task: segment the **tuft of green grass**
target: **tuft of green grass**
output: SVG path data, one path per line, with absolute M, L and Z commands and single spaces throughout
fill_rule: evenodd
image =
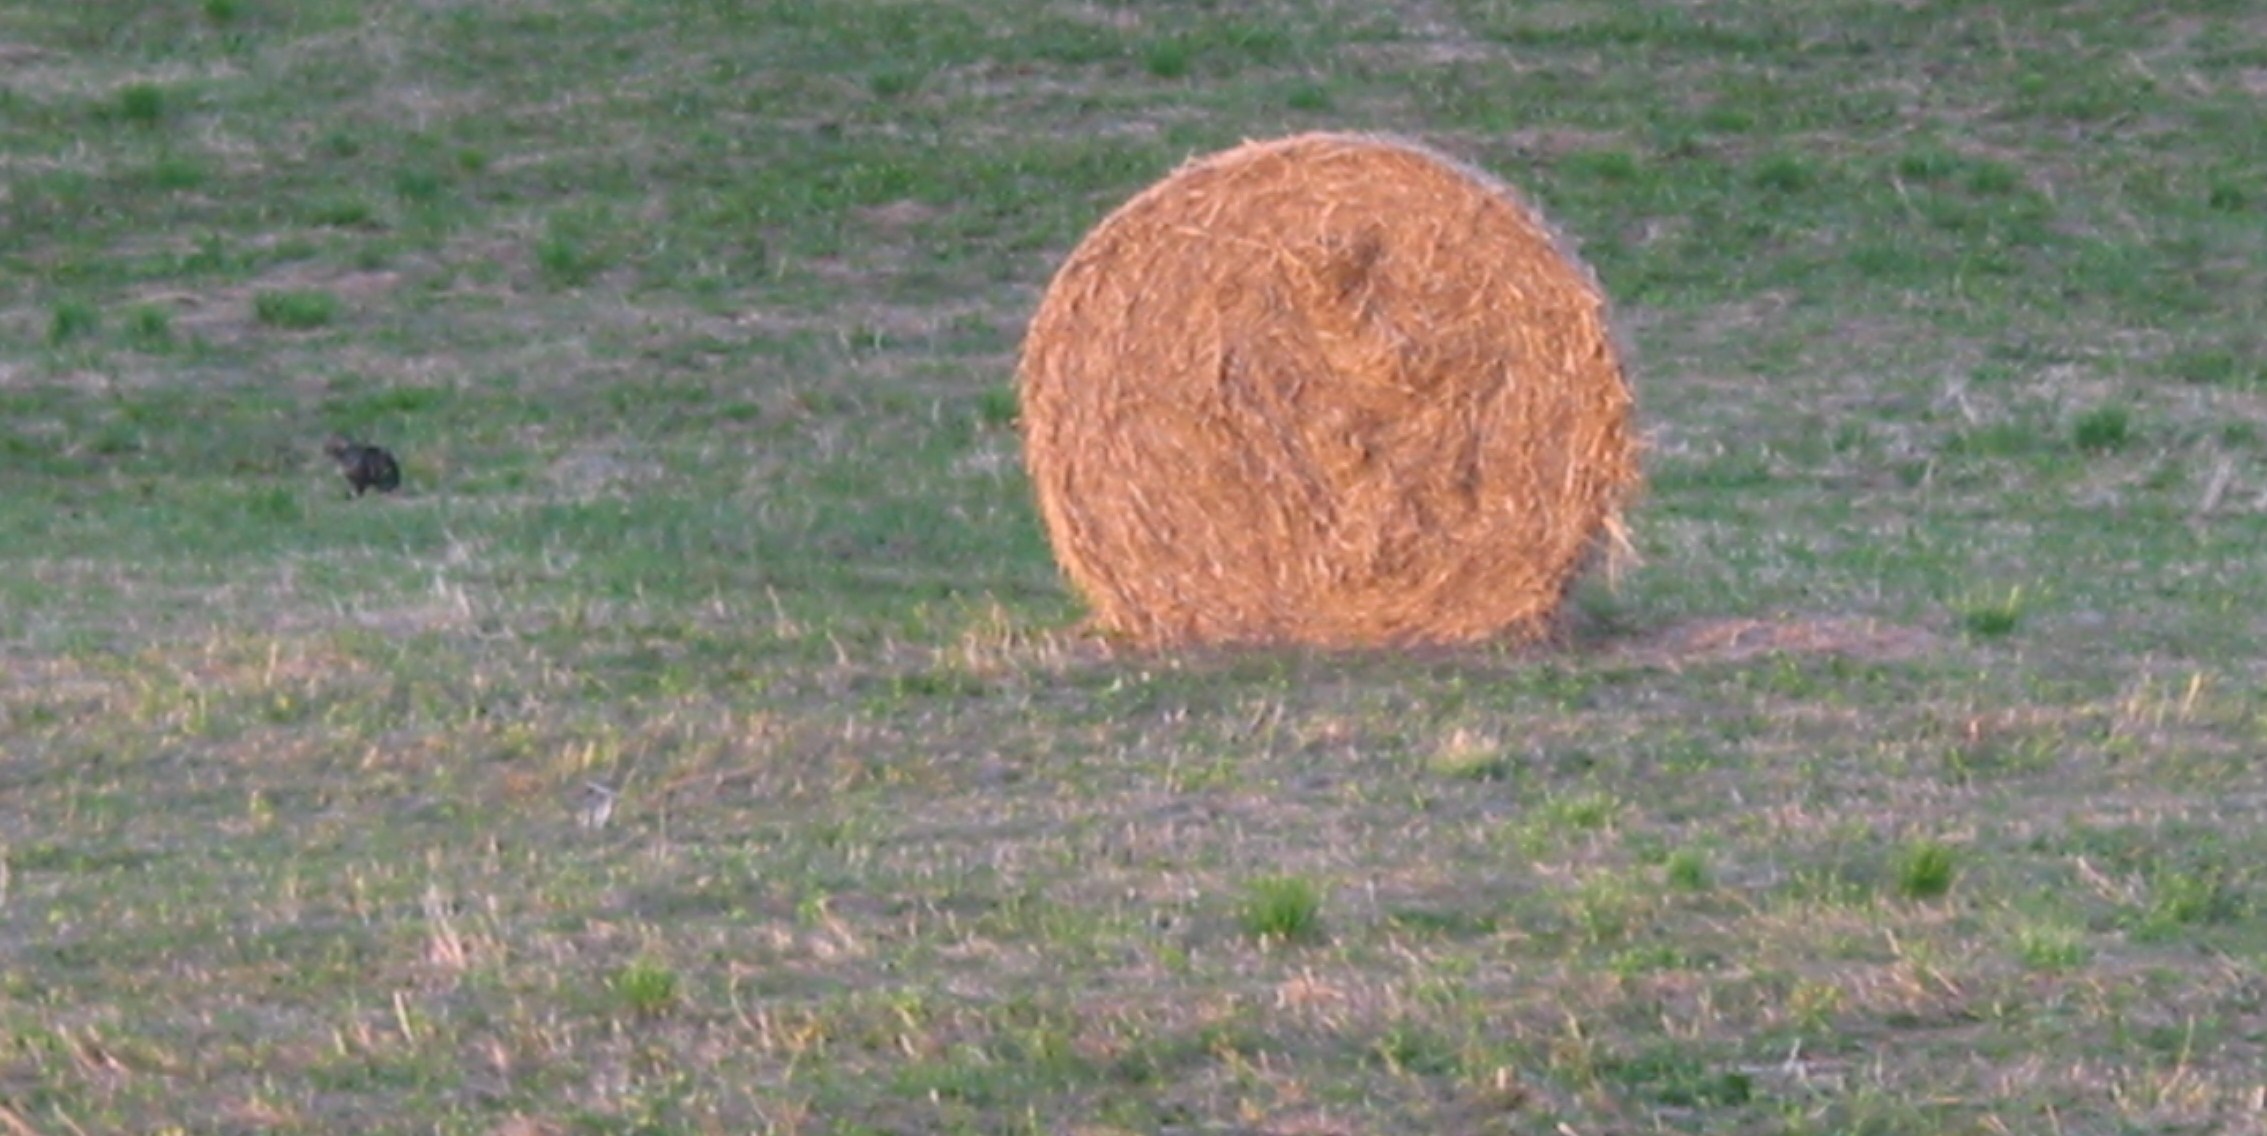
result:
M 1253 880 L 1247 885 L 1240 918 L 1245 933 L 1263 941 L 1291 943 L 1313 940 L 1321 935 L 1322 895 L 1317 887 L 1304 877 L 1276 875 Z
M 1161 79 L 1179 79 L 1188 76 L 1192 65 L 1193 54 L 1188 44 L 1181 39 L 1171 38 L 1154 41 L 1144 47 L 1142 54 L 1143 67 L 1153 77 Z
M 2246 895 L 2220 871 L 2169 869 L 2157 872 L 2151 881 L 2147 904 L 2136 925 L 2136 935 L 2154 942 L 2174 939 L 2196 927 L 2236 922 L 2250 911 Z
M 1780 194 L 1794 194 L 1811 187 L 1817 179 L 1816 168 L 1811 161 L 1799 155 L 1782 152 L 1767 155 L 1755 164 L 1749 180 L 1757 188 Z
M 1747 1104 L 1754 1097 L 1754 1085 L 1748 1073 L 1713 1067 L 1693 1046 L 1672 1041 L 1649 1045 L 1632 1054 L 1611 1054 L 1596 1062 L 1594 1069 L 1597 1080 L 1621 1088 L 1627 1095 L 1665 1107 L 1683 1109 L 1734 1107 Z
M 76 298 L 57 301 L 51 308 L 47 340 L 52 347 L 93 336 L 101 326 L 100 310 L 90 302 Z
M 178 191 L 194 189 L 203 185 L 209 176 L 205 163 L 191 156 L 169 153 L 159 158 L 150 169 L 150 183 L 161 190 Z
M 1584 792 L 1550 799 L 1541 810 L 1541 817 L 1551 824 L 1563 829 L 1581 831 L 1595 831 L 1608 827 L 1620 809 L 1620 802 L 1613 796 L 1600 792 Z
M 986 426 L 996 428 L 1011 427 L 1019 421 L 1021 411 L 1019 394 L 1013 385 L 996 385 L 985 389 L 979 399 L 978 418 Z
M 2014 167 L 2003 162 L 1977 162 L 1968 168 L 1964 181 L 1965 188 L 1973 194 L 1993 196 L 2011 193 L 2022 185 L 2022 174 Z
M 2026 923 L 2014 932 L 2012 945 L 2017 958 L 2025 967 L 2036 971 L 2057 972 L 2070 971 L 2082 966 L 2092 958 L 2092 952 L 2081 930 L 2059 923 Z
M 169 345 L 172 340 L 172 319 L 169 309 L 156 304 L 140 304 L 128 309 L 126 320 L 128 334 L 138 344 L 147 350 Z
M 1301 82 L 1293 85 L 1285 97 L 1285 106 L 1294 111 L 1309 113 L 1318 113 L 1330 111 L 1335 108 L 1335 100 L 1329 88 L 1317 82 Z
M 1642 168 L 1636 156 L 1625 150 L 1605 149 L 1577 151 L 1569 154 L 1562 160 L 1561 167 L 1576 176 L 1593 180 L 1616 183 L 1633 182 L 1641 176 Z
M 417 205 L 431 205 L 440 201 L 449 190 L 449 180 L 439 170 L 419 164 L 398 171 L 393 180 L 394 192 L 404 201 Z M 337 143 L 359 149 L 359 142 L 344 134 L 336 136 Z
M 545 282 L 556 288 L 575 288 L 587 284 L 610 264 L 599 235 L 607 228 L 604 219 L 576 213 L 555 215 L 549 219 L 535 249 L 537 265 Z
M 923 73 L 915 69 L 900 67 L 890 67 L 877 71 L 868 77 L 868 89 L 878 99 L 888 101 L 901 100 L 917 92 L 926 78 Z
M 2242 389 L 2267 389 L 2267 351 L 2261 350 L 2267 343 L 2245 343 L 2240 348 L 2220 346 L 2177 353 L 2166 361 L 2166 370 L 2180 380 L 2194 384 Z
M 610 986 L 624 1008 L 634 1015 L 645 1018 L 660 1017 L 675 1008 L 680 996 L 680 978 L 675 970 L 658 961 L 642 958 L 626 963 L 612 978 Z
M 1974 599 L 1959 605 L 1958 614 L 1961 628 L 1969 634 L 1981 638 L 2002 638 L 2014 633 L 2022 624 L 2025 608 L 2022 587 L 2011 587 L 2003 598 Z
M 2074 443 L 2081 450 L 2091 452 L 2110 452 L 2124 449 L 2133 439 L 2133 431 L 2129 412 L 2124 406 L 2116 404 L 2103 404 L 2081 414 L 2073 421 L 2072 434 Z
M 262 290 L 254 295 L 254 314 L 259 323 L 285 330 L 307 330 L 326 326 L 336 321 L 341 305 L 336 296 L 330 292 L 314 289 Z
M 306 217 L 311 224 L 340 228 L 353 228 L 371 226 L 376 221 L 376 211 L 369 201 L 355 194 L 327 195 L 311 203 Z
M 1909 150 L 1899 156 L 1896 162 L 1896 170 L 1899 176 L 1912 182 L 1931 183 L 1942 181 L 1954 174 L 1962 165 L 1962 158 L 1939 145 L 1922 145 Z
M 1461 1070 L 1463 1053 L 1453 1039 L 1435 1032 L 1404 1027 L 1397 1027 L 1389 1030 L 1372 1045 L 1371 1052 L 1386 1070 L 1398 1076 L 1450 1076 Z
M 117 94 L 117 107 L 120 117 L 128 122 L 141 127 L 155 127 L 163 121 L 167 112 L 167 99 L 163 88 L 151 83 L 137 82 L 122 87 Z
M 247 498 L 246 507 L 249 515 L 261 521 L 275 523 L 295 523 L 304 519 L 304 511 L 297 496 L 290 488 L 283 486 L 271 486 L 253 491 Z
M 1957 854 L 1952 847 L 1933 840 L 1924 840 L 1908 845 L 1896 867 L 1895 882 L 1898 893 L 1908 899 L 1925 900 L 1941 898 L 1949 893 L 1957 874 Z
M 1601 833 L 1611 827 L 1622 806 L 1616 798 L 1594 790 L 1550 795 L 1530 808 L 1520 820 L 1505 831 L 1522 854 L 1543 859 L 1563 854 L 1570 845 L 1589 841 L 1587 834 Z M 1468 759 L 1464 766 L 1450 765 L 1441 771 L 1472 779 L 1490 780 L 1508 777 L 1514 768 L 1508 756 L 1498 750 L 1493 755 L 1493 762 L 1484 764 Z
M 1713 876 L 1705 854 L 1698 849 L 1686 848 L 1672 852 L 1663 865 L 1664 878 L 1671 887 L 1688 892 L 1704 891 L 1713 886 Z

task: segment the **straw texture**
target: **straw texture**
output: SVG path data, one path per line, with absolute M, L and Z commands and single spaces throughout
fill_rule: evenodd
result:
M 1018 375 L 1028 465 L 1056 557 L 1103 629 L 1143 644 L 1286 643 L 1347 647 L 1530 638 L 1543 633 L 1590 552 L 1620 543 L 1619 510 L 1638 480 L 1631 395 L 1609 333 L 1603 291 L 1533 209 L 1499 181 L 1406 141 L 1369 136 L 1314 134 L 1247 145 L 1189 163 L 1109 215 L 1079 244 L 1050 285 L 1027 333 Z

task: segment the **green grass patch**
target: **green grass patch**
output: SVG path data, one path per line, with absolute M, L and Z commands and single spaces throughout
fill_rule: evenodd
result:
M 2003 597 L 1987 597 L 1971 599 L 1961 604 L 1958 610 L 1960 625 L 1970 635 L 1985 639 L 2002 638 L 2011 635 L 2021 627 L 2026 608 L 2022 588 L 2010 588 Z
M 2027 968 L 2038 971 L 2065 972 L 2080 968 L 2092 959 L 2093 951 L 2083 933 L 2078 929 L 2055 923 L 2026 924 L 2014 932 L 2012 944 L 2016 958 Z
M 1254 880 L 1247 886 L 1240 914 L 1241 925 L 1247 934 L 1263 941 L 1298 943 L 1320 938 L 1322 931 L 1322 894 L 1310 880 L 1289 876 L 1271 876 Z
M 635 1016 L 649 1018 L 665 1014 L 677 1007 L 681 994 L 679 977 L 676 971 L 662 963 L 647 959 L 639 959 L 626 965 L 614 975 L 610 984 L 613 992 L 625 1009 Z
M 282 330 L 309 330 L 324 327 L 334 322 L 340 313 L 341 305 L 336 295 L 322 290 L 300 289 L 261 291 L 255 295 L 253 307 L 255 318 L 262 324 Z
M 1958 875 L 1958 855 L 1952 847 L 1934 841 L 1921 841 L 1908 846 L 1897 864 L 1895 880 L 1898 893 L 1908 899 L 1923 900 L 1941 899 L 1949 893 Z
M 133 307 L 127 312 L 126 325 L 128 333 L 138 344 L 146 348 L 161 349 L 172 342 L 172 319 L 169 310 L 156 305 L 144 304 Z
M 1706 856 L 1696 849 L 1679 849 L 1671 854 L 1664 865 L 1663 872 L 1666 882 L 1674 888 L 1685 891 L 1705 891 L 1713 885 L 1713 877 Z
M 2094 452 L 2112 452 L 2126 448 L 2135 438 L 2130 412 L 2124 406 L 2111 404 L 2095 407 L 2079 415 L 2072 424 L 2072 440 L 2079 449 Z
M 146 128 L 158 126 L 167 117 L 168 101 L 164 89 L 151 83 L 135 82 L 121 87 L 117 93 L 117 112 L 120 118 L 131 124 Z
M 60 301 L 51 309 L 47 335 L 48 343 L 53 346 L 61 346 L 73 341 L 91 337 L 99 330 L 101 322 L 100 310 L 92 303 L 76 299 Z
M 1190 47 L 1186 42 L 1176 39 L 1165 39 L 1148 44 L 1142 51 L 1143 68 L 1153 77 L 1163 79 L 1179 79 L 1188 75 L 1193 61 L 1193 54 Z

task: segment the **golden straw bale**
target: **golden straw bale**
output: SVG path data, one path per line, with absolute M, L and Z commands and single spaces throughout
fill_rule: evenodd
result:
M 1144 644 L 1293 643 L 1338 647 L 1532 638 L 1544 632 L 1590 552 L 1620 543 L 1619 510 L 1638 480 L 1631 397 L 1606 322 L 1606 299 L 1594 278 L 1520 196 L 1492 177 L 1405 141 L 1371 136 L 1312 134 L 1246 145 L 1189 163 L 1126 203 L 1087 234 L 1051 283 L 1029 328 L 1018 372 L 1027 460 L 1053 549 L 1102 629 Z

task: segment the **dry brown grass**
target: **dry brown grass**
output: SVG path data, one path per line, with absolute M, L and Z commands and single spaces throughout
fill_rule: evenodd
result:
M 1105 630 L 1145 643 L 1290 641 L 1331 647 L 1531 638 L 1544 631 L 1588 553 L 1619 536 L 1619 510 L 1638 478 L 1629 391 L 1606 324 L 1606 300 L 1595 280 L 1533 209 L 1496 179 L 1400 139 L 1313 133 L 1244 147 L 1192 162 L 1121 207 L 1083 240 L 1052 283 L 1029 329 L 1020 371 L 1028 459 L 1055 552 Z

